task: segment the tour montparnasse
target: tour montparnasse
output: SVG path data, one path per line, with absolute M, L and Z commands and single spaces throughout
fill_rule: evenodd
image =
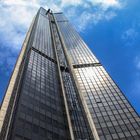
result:
M 61 13 L 55 13 L 51 10 L 46 10 L 41 7 L 32 22 L 27 34 L 12 74 L 4 97 L 1 105 L 0 116 L 0 140 L 140 140 L 140 118 L 134 109 L 116 84 L 109 75 L 101 64 L 69 22 L 67 18 Z

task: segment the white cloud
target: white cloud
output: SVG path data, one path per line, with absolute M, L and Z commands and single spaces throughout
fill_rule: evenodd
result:
M 128 29 L 123 33 L 122 38 L 123 39 L 135 39 L 136 36 L 137 38 L 138 32 L 136 31 L 134 30 L 136 29 L 130 28 Z
M 79 31 L 83 31 L 87 26 L 87 24 L 96 24 L 101 21 L 104 20 L 109 20 L 116 16 L 116 13 L 113 11 L 108 11 L 108 8 L 112 7 L 119 8 L 121 4 L 118 0 L 86 0 L 88 1 L 80 0 L 64 0 L 56 1 L 50 0 L 46 2 L 45 0 L 29 0 L 31 1 L 25 0 L 5 0 L 0 2 L 0 31 L 1 39 L 7 43 L 7 44 L 15 49 L 19 49 L 20 48 L 28 28 L 34 15 L 35 15 L 40 6 L 42 6 L 48 9 L 48 7 L 55 11 L 61 11 L 65 10 L 65 14 L 70 18 L 79 30 Z M 79 7 L 76 6 L 80 6 L 83 10 L 79 12 Z
M 134 99 L 136 100 L 131 100 L 131 101 L 137 110 L 137 112 L 138 110 L 140 114 L 139 106 L 140 96 L 140 55 L 139 55 L 135 57 L 133 63 L 134 61 L 134 65 L 136 69 L 133 69 L 133 73 L 131 73 L 132 75 L 133 76 L 131 81 L 133 82 L 130 82 L 130 86 L 128 88 L 129 97 Z
M 4 50 L 0 52 L 0 61 L 1 59 L 0 64 L 0 68 L 2 69 L 0 69 L 2 73 L 4 73 L 6 76 L 10 74 L 9 73 L 12 69 L 15 63 L 16 58 L 14 53 L 14 56 L 11 50 L 11 49 L 6 50 L 2 49 Z
M 80 18 L 78 18 L 74 21 L 77 26 L 78 24 L 78 28 L 76 28 L 80 31 L 84 31 L 86 29 L 87 25 L 95 25 L 99 23 L 101 21 L 105 20 L 109 21 L 110 20 L 116 16 L 116 13 L 112 11 L 104 12 L 106 11 L 100 11 L 100 12 L 98 11 L 93 13 L 91 12 L 84 11 L 79 17 Z
M 132 82 L 132 84 L 131 82 L 129 87 L 128 88 L 129 93 L 128 91 L 129 94 L 128 94 L 131 99 L 132 104 L 134 105 L 137 111 L 139 111 L 140 114 L 139 106 L 140 96 L 140 72 L 136 71 L 134 75 L 132 76 L 134 76 Z
M 140 70 L 140 56 L 136 56 L 134 60 L 134 63 L 137 69 Z
M 119 0 L 89 0 L 85 1 L 81 1 L 80 5 L 82 5 L 84 10 L 81 12 L 79 12 L 79 9 L 74 7 L 67 11 L 68 15 L 76 27 L 79 31 L 84 31 L 88 25 L 89 28 L 91 25 L 95 25 L 99 23 L 100 22 L 104 21 L 108 21 L 115 17 L 117 15 L 116 11 L 122 9 L 124 5 L 124 2 L 122 2 Z
M 4 0 L 3 3 L 4 4 L 12 6 L 11 5 L 25 6 L 37 7 L 38 9 L 39 5 L 39 1 L 37 0 L 30 0 L 32 1 L 24 0 Z
M 135 42 L 137 38 L 139 33 L 133 28 L 128 28 L 130 29 L 125 30 L 122 34 L 121 38 L 124 42 L 126 46 L 130 46 L 134 45 Z
M 75 25 L 76 27 L 79 31 L 83 31 L 86 29 L 87 25 L 89 26 L 94 24 L 95 25 L 99 23 L 100 21 L 107 20 L 107 21 L 113 18 L 117 14 L 113 11 L 108 11 L 109 7 L 119 8 L 121 4 L 118 0 L 86 0 L 88 1 L 80 0 L 64 0 L 56 1 L 50 0 L 46 2 L 46 0 L 3 0 L 5 1 L 0 1 L 0 35 L 1 36 L 0 41 L 0 48 L 1 50 L 5 50 L 5 52 L 0 52 L 0 63 L 1 71 L 5 72 L 5 74 L 9 74 L 9 72 L 13 67 L 16 57 L 11 54 L 17 54 L 17 50 L 18 50 L 18 52 L 22 45 L 22 43 L 25 37 L 25 35 L 30 25 L 31 21 L 39 8 L 41 6 L 47 9 L 51 8 L 54 12 L 63 11 Z M 79 10 L 82 9 L 82 11 Z
M 118 15 L 114 12 L 112 11 L 109 12 L 106 12 L 105 17 L 106 20 L 109 20 L 115 17 L 116 16 Z
M 9 46 L 14 48 L 15 49 L 19 49 L 21 46 L 21 42 L 23 42 L 24 37 L 28 27 L 29 27 L 30 24 L 32 19 L 36 12 L 38 8 L 32 8 L 26 7 L 26 6 L 25 2 L 20 1 L 16 3 L 16 2 L 17 1 L 13 0 L 10 1 L 7 0 L 2 3 L 1 1 L 0 12 L 0 21 L 3 21 L 1 22 L 0 23 L 0 30 L 1 40 L 7 44 Z
M 88 12 L 84 11 L 80 16 L 75 22 L 78 23 L 79 27 L 78 25 L 78 30 L 80 31 L 84 31 L 88 23 L 90 26 L 91 22 L 95 24 L 97 24 L 100 19 L 101 21 L 102 15 L 101 13 L 93 13 L 95 14 Z
M 110 7 L 114 7 L 119 8 L 121 7 L 121 4 L 119 0 L 87 0 L 93 4 L 91 5 L 98 5 L 103 8 L 106 9 Z
M 61 5 L 60 5 L 62 8 L 68 6 L 72 6 L 70 5 L 74 6 L 81 5 L 83 3 L 82 0 L 61 0 Z

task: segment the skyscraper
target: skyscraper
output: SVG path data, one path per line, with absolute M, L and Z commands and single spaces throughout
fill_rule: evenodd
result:
M 0 113 L 0 140 L 140 140 L 140 119 L 138 115 L 116 84 L 111 78 L 102 65 L 92 53 L 76 31 L 62 13 L 54 13 L 50 10 L 47 11 L 41 7 L 40 9 L 35 17 L 27 34 L 10 80 L 4 97 L 2 103 Z

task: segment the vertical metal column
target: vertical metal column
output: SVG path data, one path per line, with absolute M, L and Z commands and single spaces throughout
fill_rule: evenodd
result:
M 58 70 L 60 82 L 62 91 L 62 94 L 63 98 L 66 111 L 66 115 L 67 117 L 68 123 L 70 134 L 71 140 L 75 140 L 73 132 L 72 125 L 70 117 L 69 109 L 66 97 L 65 89 L 64 86 L 61 72 L 59 59 L 58 56 L 56 47 L 54 35 L 52 27 L 53 22 L 52 24 L 51 22 L 50 18 L 51 20 L 51 15 L 49 15 L 51 13 L 48 13 L 50 26 L 51 35 L 52 37 L 52 41 L 54 49 L 55 55 L 56 57 Z

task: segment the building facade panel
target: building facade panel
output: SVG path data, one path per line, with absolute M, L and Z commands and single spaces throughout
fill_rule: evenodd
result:
M 59 27 L 64 39 L 67 49 L 71 59 L 72 59 L 72 63 L 75 64 L 92 63 L 97 63 L 99 62 L 96 58 L 91 52 L 85 43 L 81 38 L 79 35 L 71 25 L 68 21 L 63 21 L 65 22 L 58 22 Z M 61 14 L 55 14 L 56 20 L 57 18 L 57 16 Z
M 105 140 L 112 139 L 139 139 L 140 131 L 140 119 L 138 115 L 132 107 L 124 96 L 123 94 L 114 82 L 110 77 L 102 66 L 96 66 L 98 67 L 93 67 L 79 68 L 75 69 L 75 72 L 82 92 L 80 93 L 84 95 L 84 96 L 91 114 L 99 135 L 101 139 L 107 139 Z
M 19 139 L 23 139 L 23 138 L 27 139 L 40 140 L 38 139 L 45 140 L 45 139 L 52 140 L 62 140 L 69 139 L 68 129 L 66 117 L 64 112 L 64 107 L 61 95 L 61 89 L 60 89 L 58 77 L 56 64 L 48 59 L 33 51 L 31 51 L 29 61 L 23 82 L 18 105 L 16 113 L 16 117 L 13 124 L 13 129 L 11 133 L 12 134 L 10 139 L 14 140 Z
M 94 137 L 92 136 L 90 128 L 85 115 L 84 112 L 84 111 L 79 98 L 76 92 L 71 78 L 70 73 L 66 72 L 63 72 L 63 77 L 65 86 L 66 94 L 68 102 L 71 118 L 72 122 L 73 130 L 75 138 L 76 139 L 87 139 L 94 140 Z
M 59 22 L 68 22 L 68 20 L 64 15 L 63 13 L 54 13 L 55 17 L 58 23 Z
M 37 49 L 39 51 L 43 53 L 49 57 L 54 58 L 53 50 L 52 46 L 50 30 L 48 15 L 45 15 L 45 13 L 41 14 L 41 12 L 40 12 L 37 23 L 37 26 L 35 30 L 35 36 L 33 40 L 33 47 Z

